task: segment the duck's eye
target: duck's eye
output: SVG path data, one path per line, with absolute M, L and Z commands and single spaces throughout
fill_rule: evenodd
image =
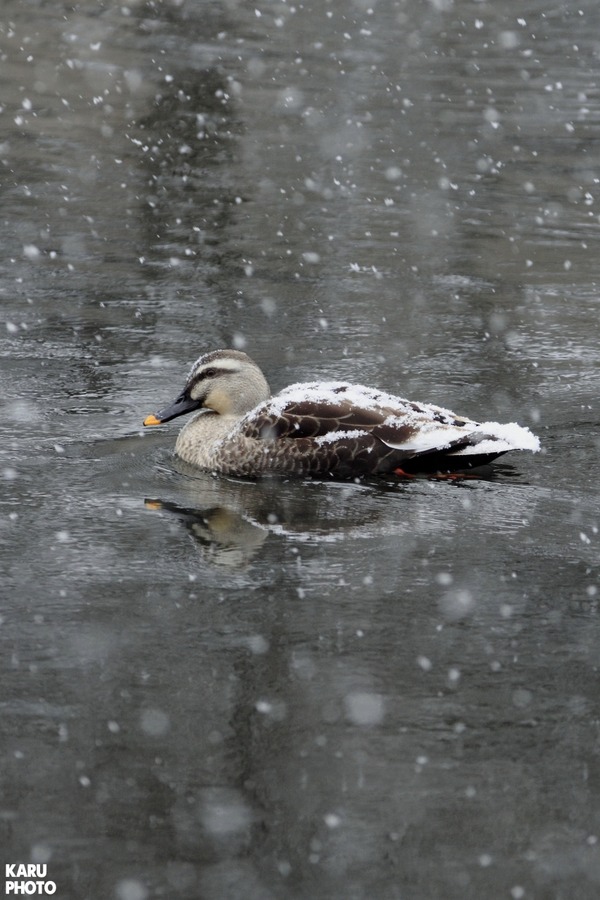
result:
M 203 374 L 204 379 L 205 378 L 212 378 L 216 376 L 218 371 L 214 368 L 210 368 L 206 370 L 205 370 Z

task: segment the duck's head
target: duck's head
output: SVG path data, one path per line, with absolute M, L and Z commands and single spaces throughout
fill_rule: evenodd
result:
M 241 416 L 269 397 L 270 393 L 269 387 L 259 367 L 243 352 L 232 350 L 219 350 L 202 355 L 192 366 L 182 393 L 167 407 L 159 412 L 148 416 L 144 421 L 145 426 L 159 425 L 177 417 L 194 411 L 206 409 L 222 415 Z

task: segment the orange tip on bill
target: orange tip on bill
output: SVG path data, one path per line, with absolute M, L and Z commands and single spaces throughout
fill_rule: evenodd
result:
M 161 424 L 161 420 L 156 417 L 155 415 L 151 414 L 144 419 L 143 424 L 145 426 L 153 426 Z

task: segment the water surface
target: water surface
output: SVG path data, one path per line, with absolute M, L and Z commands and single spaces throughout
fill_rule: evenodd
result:
M 6 862 L 45 862 L 61 898 L 395 900 L 597 897 L 600 878 L 598 778 L 598 290 L 598 8 L 473 2 L 194 3 L 70 4 L 8 1 L 0 30 L 1 114 L 0 368 L 3 388 L 1 471 L 2 660 L 0 845 Z M 544 453 L 507 457 L 481 480 L 338 483 L 235 480 L 191 471 L 172 456 L 177 424 L 142 435 L 141 419 L 175 397 L 193 358 L 217 347 L 243 346 L 263 367 L 273 388 L 315 377 L 352 379 L 483 419 L 517 420 L 539 433 Z

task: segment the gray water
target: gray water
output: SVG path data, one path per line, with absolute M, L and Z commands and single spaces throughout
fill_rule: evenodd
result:
M 180 0 L 126 3 L 5 0 L 0 25 L 0 201 L 1 527 L 0 840 L 2 863 L 46 863 L 58 897 L 127 900 L 420 900 L 597 898 L 600 892 L 599 534 L 598 301 L 600 82 L 600 8 L 594 0 L 562 5 L 456 0 L 302 3 Z M 482 418 L 521 422 L 541 436 L 542 454 L 512 454 L 481 480 L 338 483 L 234 480 L 191 471 L 172 456 L 178 423 L 142 434 L 141 420 L 176 396 L 191 362 L 206 349 L 242 346 L 262 365 L 274 389 L 310 378 L 346 378 Z

